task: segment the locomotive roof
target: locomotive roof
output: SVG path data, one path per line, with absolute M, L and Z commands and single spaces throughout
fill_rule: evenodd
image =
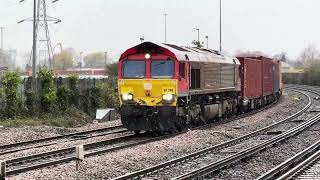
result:
M 159 44 L 151 42 L 144 42 L 134 47 L 129 49 L 126 51 L 121 55 L 121 59 L 122 59 L 132 54 L 139 53 L 150 53 L 162 51 L 167 51 L 165 52 L 176 57 L 178 61 L 204 62 L 214 62 L 218 63 L 235 64 L 240 64 L 239 60 L 237 58 L 224 55 L 220 52 L 215 50 L 193 47 L 185 47 L 172 44 Z

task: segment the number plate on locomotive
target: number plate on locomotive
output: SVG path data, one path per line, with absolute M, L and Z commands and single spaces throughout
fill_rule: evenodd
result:
M 162 90 L 163 94 L 174 94 L 175 92 L 174 93 L 174 88 L 163 88 Z

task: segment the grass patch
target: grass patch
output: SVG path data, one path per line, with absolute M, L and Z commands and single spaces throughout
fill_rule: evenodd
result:
M 70 108 L 65 111 L 66 112 L 61 112 L 42 114 L 35 116 L 31 117 L 17 117 L 13 119 L 0 119 L 0 125 L 6 127 L 14 127 L 35 126 L 50 126 L 57 127 L 72 128 L 82 126 L 92 121 L 92 118 L 75 108 Z

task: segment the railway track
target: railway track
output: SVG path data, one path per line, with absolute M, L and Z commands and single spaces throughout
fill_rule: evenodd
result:
M 15 143 L 0 145 L 0 156 L 3 155 L 17 152 L 30 149 L 40 148 L 42 147 L 54 145 L 62 142 L 75 141 L 87 139 L 96 137 L 105 136 L 113 134 L 118 134 L 128 132 L 126 129 L 119 125 L 120 126 L 116 126 L 91 130 L 65 134 L 63 135 L 59 135 L 51 137 L 44 138 L 27 141 L 24 141 Z
M 68 148 L 51 151 L 18 158 L 12 159 L 6 161 L 6 174 L 9 176 L 28 171 L 53 165 L 59 164 L 76 160 L 75 151 L 75 147 L 70 147 L 72 148 Z M 85 144 L 84 143 L 85 157 L 89 157 L 126 148 L 148 143 L 150 142 L 159 141 L 167 138 L 171 138 L 185 132 L 181 132 L 174 134 L 157 137 L 147 137 L 142 135 L 138 136 L 132 134 L 104 141 L 97 142 L 93 143 Z M 262 111 L 274 105 L 275 103 L 268 106 L 239 116 L 199 127 L 193 129 L 204 129 L 223 124 L 243 118 Z
M 277 179 L 281 180 L 290 179 L 320 179 L 320 141 L 318 141 L 308 147 L 285 161 L 264 174 L 260 176 L 257 180 Z M 320 92 L 320 88 L 318 87 L 303 86 L 299 86 L 295 88 L 297 89 L 306 88 L 310 91 L 315 91 Z M 318 95 L 320 95 L 319 92 Z
M 318 141 L 289 159 L 272 169 L 258 178 L 256 179 L 258 180 L 279 179 L 277 180 L 294 179 L 320 179 L 320 141 Z
M 280 179 L 285 179 L 283 178 L 290 179 L 299 179 L 312 180 L 316 180 L 320 179 L 320 151 L 317 151 L 317 152 L 306 160 L 304 161 L 296 167 L 287 173 L 280 177 Z
M 164 179 L 191 179 L 205 176 L 213 172 L 254 154 L 298 133 L 320 120 L 320 114 L 317 114 L 312 118 L 307 121 L 300 122 L 299 125 L 285 131 L 278 133 L 266 135 L 267 132 L 284 123 L 292 123 L 291 121 L 298 117 L 305 112 L 311 107 L 311 97 L 304 93 L 308 97 L 309 101 L 308 105 L 303 109 L 295 114 L 279 122 L 264 128 L 240 137 L 208 148 L 185 156 L 162 163 L 136 172 L 131 173 L 115 178 L 116 179 L 133 179 L 138 178 L 155 179 L 159 178 Z M 268 140 L 260 140 L 257 136 L 268 136 Z M 205 166 L 199 166 L 202 164 L 208 164 Z

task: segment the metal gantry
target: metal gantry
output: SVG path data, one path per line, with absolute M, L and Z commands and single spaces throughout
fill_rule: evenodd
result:
M 33 17 L 31 18 L 23 19 L 17 23 L 21 23 L 27 21 L 32 21 L 33 23 L 33 34 L 32 57 L 32 76 L 34 80 L 36 77 L 36 68 L 37 64 L 42 64 L 40 65 L 46 66 L 52 69 L 54 68 L 53 55 L 53 51 L 48 24 L 48 22 L 52 22 L 56 24 L 61 22 L 61 20 L 47 15 L 47 0 L 33 0 Z M 53 0 L 52 3 L 59 1 L 60 0 Z M 23 2 L 26 0 L 21 0 L 18 2 Z

